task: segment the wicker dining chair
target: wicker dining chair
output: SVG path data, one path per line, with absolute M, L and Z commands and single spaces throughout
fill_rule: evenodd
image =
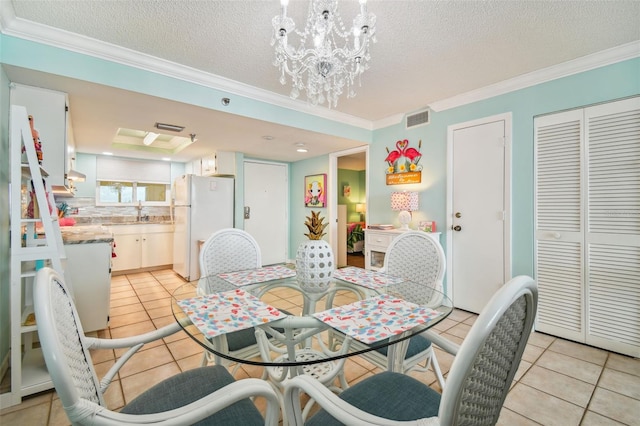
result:
M 386 252 L 382 272 L 424 285 L 442 292 L 445 269 L 445 257 L 444 252 L 440 244 L 426 233 L 421 231 L 407 231 L 393 239 Z M 441 389 L 444 389 L 445 381 L 434 352 L 432 342 L 422 334 L 411 337 L 400 369 L 396 367 L 395 359 L 397 346 L 392 345 L 364 353 L 362 357 L 383 370 L 407 373 L 413 370 L 426 371 L 431 364 Z M 354 342 L 355 347 L 363 343 Z
M 225 273 L 253 269 L 261 267 L 261 253 L 257 242 L 250 234 L 243 230 L 234 228 L 227 228 L 215 232 L 206 240 L 201 249 L 199 259 L 201 277 L 205 277 Z M 219 340 L 212 342 L 216 349 L 238 358 L 250 358 L 259 356 L 260 352 L 256 340 L 254 327 L 222 335 Z M 205 351 L 202 362 L 203 366 L 213 362 L 227 366 L 230 362 Z M 206 280 L 201 280 L 198 290 L 199 295 L 207 295 L 207 289 L 205 288 Z
M 46 266 L 37 272 L 34 287 L 34 307 L 38 325 L 38 332 L 47 369 L 70 422 L 75 425 L 129 425 L 150 424 L 177 425 L 196 424 L 240 425 L 257 424 L 278 425 L 280 401 L 271 386 L 262 380 L 250 378 L 236 381 L 223 366 L 201 367 L 175 375 L 155 385 L 131 401 L 118 412 L 108 409 L 103 395 L 121 367 L 145 344 L 161 339 L 182 330 L 181 326 L 176 322 L 146 334 L 118 339 L 104 339 L 85 336 L 75 305 L 61 275 Z M 90 349 L 112 349 L 129 348 L 99 382 L 92 362 Z M 253 397 L 266 397 L 267 405 L 265 419 L 252 401 Z
M 538 297 L 537 285 L 531 277 L 519 276 L 512 279 L 496 292 L 478 317 L 460 347 L 433 333 L 434 342 L 455 355 L 444 392 L 440 394 L 425 384 L 405 374 L 386 371 L 367 378 L 347 389 L 338 396 L 315 380 L 302 376 L 292 378 L 285 386 L 285 414 L 292 425 L 390 425 L 466 425 L 491 426 L 496 424 L 505 399 L 517 370 L 534 323 Z M 323 408 L 305 422 L 302 415 L 300 398 L 302 391 Z

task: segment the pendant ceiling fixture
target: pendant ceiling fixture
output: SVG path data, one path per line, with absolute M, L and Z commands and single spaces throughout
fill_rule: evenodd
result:
M 337 106 L 338 97 L 346 90 L 348 99 L 355 96 L 354 85 L 356 80 L 360 86 L 360 76 L 369 66 L 370 55 L 369 50 L 370 41 L 375 42 L 375 15 L 367 11 L 366 0 L 359 0 L 360 12 L 354 19 L 352 28 L 347 31 L 338 11 L 338 0 L 310 0 L 307 20 L 303 31 L 297 30 L 293 19 L 287 16 L 288 0 L 281 0 L 281 14 L 272 19 L 274 31 L 271 44 L 275 46 L 275 56 L 274 65 L 280 68 L 280 81 L 283 85 L 287 83 L 286 75 L 290 76 L 292 81 L 291 97 L 295 99 L 299 96 L 301 91 L 306 91 L 308 100 L 314 105 L 327 103 L 329 108 Z M 295 35 L 300 38 L 297 46 L 291 46 L 289 38 Z

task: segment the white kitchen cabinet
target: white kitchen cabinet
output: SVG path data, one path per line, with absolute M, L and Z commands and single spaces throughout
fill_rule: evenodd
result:
M 150 267 L 164 265 L 173 265 L 173 231 L 169 232 L 159 232 L 142 234 L 141 247 L 141 267 Z
M 151 161 L 136 159 L 127 159 L 115 157 L 103 156 L 98 156 L 96 160 L 96 178 L 100 181 L 115 181 L 136 182 L 141 181 L 146 182 L 171 184 L 171 166 L 168 162 L 160 161 Z
M 10 96 L 11 104 L 23 106 L 27 109 L 27 114 L 34 117 L 34 128 L 38 131 L 42 146 L 43 159 L 42 166 L 49 174 L 48 182 L 56 192 L 72 192 L 73 188 L 67 178 L 69 163 L 67 148 L 67 132 L 68 124 L 67 115 L 68 103 L 66 93 L 35 87 L 12 83 Z
M 201 175 L 205 176 L 222 175 L 236 175 L 235 158 L 235 152 L 230 152 L 218 151 L 201 159 Z
M 394 238 L 406 231 L 404 231 L 397 229 L 383 230 L 365 229 L 365 269 L 378 270 L 382 268 L 384 264 L 384 258 L 388 248 Z M 426 234 L 440 242 L 440 232 Z
M 114 228 L 123 228 L 122 226 L 118 226 L 111 229 L 114 235 L 115 246 L 114 250 L 117 256 L 112 259 L 112 267 L 114 272 L 119 271 L 137 269 L 141 267 L 141 243 L 140 245 L 141 236 L 139 233 L 127 234 L 120 234 L 115 231 Z
M 185 164 L 185 173 L 188 174 L 193 174 L 199 176 L 203 175 L 202 174 L 202 168 L 201 170 L 202 159 L 197 159 Z
M 65 251 L 67 255 L 67 263 L 65 273 L 68 283 L 72 288 L 75 303 L 84 332 L 106 329 L 108 324 L 110 304 L 111 270 L 111 255 L 112 249 L 109 241 L 84 244 L 65 244 Z
M 136 224 L 134 225 L 122 225 L 112 226 L 110 229 L 114 236 L 116 257 L 113 260 L 113 272 L 155 267 L 173 264 L 173 225 L 165 224 Z

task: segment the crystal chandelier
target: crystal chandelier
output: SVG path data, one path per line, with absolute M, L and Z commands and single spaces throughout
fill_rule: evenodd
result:
M 300 91 L 306 91 L 308 100 L 314 105 L 327 103 L 329 108 L 336 106 L 338 98 L 346 88 L 348 99 L 355 96 L 354 85 L 356 80 L 360 86 L 360 76 L 369 66 L 370 55 L 369 50 L 370 41 L 375 42 L 375 15 L 367 11 L 366 0 L 360 0 L 360 13 L 354 18 L 352 28 L 347 31 L 337 8 L 338 0 L 310 0 L 307 21 L 303 31 L 296 30 L 294 20 L 287 16 L 288 0 L 281 0 L 281 14 L 273 18 L 272 22 L 274 30 L 271 45 L 275 45 L 275 56 L 274 65 L 280 68 L 280 81 L 283 85 L 287 83 L 286 74 L 291 77 L 292 85 L 290 96 L 295 99 L 300 95 Z M 289 44 L 289 37 L 294 34 L 299 37 L 299 45 L 295 47 Z

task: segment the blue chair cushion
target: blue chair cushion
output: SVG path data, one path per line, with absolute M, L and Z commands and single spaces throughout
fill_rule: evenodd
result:
M 347 389 L 339 395 L 341 399 L 362 410 L 374 415 L 387 419 L 401 421 L 417 420 L 422 418 L 437 417 L 439 409 L 441 395 L 426 385 L 411 377 L 400 373 L 390 372 L 383 372 L 370 377 Z M 322 409 L 307 421 L 304 425 L 315 426 L 330 426 L 343 424 L 333 418 L 329 413 Z
M 237 331 L 227 334 L 227 344 L 230 351 L 234 351 L 248 347 L 252 345 L 256 345 L 257 341 L 255 335 L 255 330 L 254 327 Z M 281 309 L 281 312 L 287 315 L 293 315 L 289 312 Z M 278 332 L 284 333 L 284 329 L 280 328 L 275 328 Z
M 432 345 L 431 341 L 421 335 L 417 335 L 409 338 L 409 343 L 406 354 L 405 359 L 408 359 L 428 349 Z M 376 349 L 376 351 L 386 356 L 388 355 L 388 346 Z
M 210 366 L 190 370 L 172 377 L 154 386 L 136 398 L 119 411 L 123 413 L 132 414 L 148 414 L 162 412 L 181 407 L 197 400 L 235 381 L 229 372 L 223 366 Z M 250 399 L 244 399 L 195 424 L 198 425 L 264 425 L 264 420 L 261 414 Z
M 253 328 L 245 329 L 233 332 L 227 334 L 227 341 L 228 347 L 230 351 L 234 351 L 257 344 L 257 341 L 255 335 L 255 329 Z

